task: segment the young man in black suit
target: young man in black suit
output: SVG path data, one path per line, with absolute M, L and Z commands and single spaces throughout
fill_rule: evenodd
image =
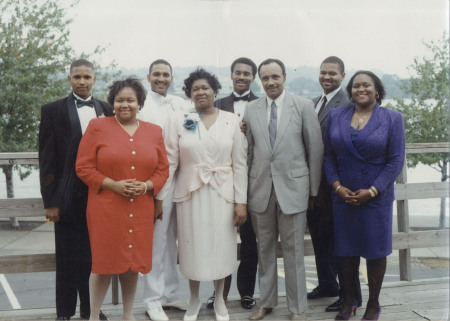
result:
M 256 237 L 252 225 L 250 215 L 247 215 L 247 221 L 239 229 L 241 241 L 240 254 L 240 263 L 237 274 L 237 285 L 239 293 L 241 297 L 241 306 L 246 309 L 252 309 L 255 304 L 255 299 L 253 298 L 255 286 L 258 260 Z M 242 120 L 247 102 L 259 98 L 250 91 L 250 84 L 254 81 L 257 71 L 257 66 L 251 59 L 242 57 L 235 60 L 231 66 L 231 77 L 233 84 L 233 92 L 228 96 L 216 101 L 214 105 L 222 110 L 228 111 L 234 113 L 239 116 Z M 231 283 L 231 275 L 225 279 L 224 294 L 224 300 L 228 295 Z M 212 309 L 214 301 L 215 294 L 207 300 L 207 307 Z
M 91 89 L 96 80 L 93 64 L 84 59 L 78 59 L 71 64 L 68 80 L 72 88 L 73 92 L 63 99 L 42 106 L 39 139 L 40 186 L 47 220 L 55 223 L 56 285 L 56 302 L 57 320 L 69 320 L 75 314 L 78 295 L 80 299 L 80 317 L 85 320 L 90 318 L 89 280 L 91 269 L 91 254 L 89 238 L 86 220 L 86 212 L 88 188 L 77 176 L 75 172 L 75 165 L 79 143 L 84 132 L 90 120 L 97 117 L 113 115 L 113 109 L 108 103 L 92 98 Z M 105 315 L 100 313 L 100 320 L 107 320 Z
M 342 286 L 342 276 L 339 259 L 334 256 L 334 242 L 333 221 L 332 200 L 331 195 L 332 191 L 323 174 L 318 196 L 315 201 L 313 209 L 307 211 L 307 220 L 315 254 L 316 267 L 318 278 L 318 286 L 306 295 L 309 300 L 327 297 L 332 297 L 339 296 L 338 300 L 326 307 L 326 312 L 337 312 L 341 310 L 344 296 L 344 290 Z M 345 66 L 343 61 L 339 58 L 334 56 L 330 56 L 321 63 L 319 77 L 319 82 L 323 90 L 323 94 L 313 99 L 323 135 L 326 127 L 328 113 L 331 108 L 350 105 L 351 103 L 346 93 L 341 87 L 342 82 L 345 77 Z M 361 292 L 359 278 L 355 279 L 355 298 L 359 306 L 361 306 Z M 337 274 L 339 279 L 339 285 L 336 279 Z

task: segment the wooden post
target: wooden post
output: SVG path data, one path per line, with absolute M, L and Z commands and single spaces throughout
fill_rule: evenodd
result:
M 409 223 L 409 217 L 408 200 L 407 199 L 403 200 L 397 200 L 397 214 L 398 232 L 403 232 L 408 233 L 410 228 Z M 405 281 L 412 281 L 411 272 L 411 258 L 410 249 L 399 249 L 399 260 L 400 280 Z M 407 170 L 406 159 L 405 164 L 401 172 L 396 181 L 396 183 L 401 184 L 406 184 L 407 180 Z

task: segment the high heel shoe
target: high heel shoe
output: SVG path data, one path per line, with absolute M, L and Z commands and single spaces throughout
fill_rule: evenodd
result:
M 352 305 L 352 308 L 348 311 L 346 313 L 342 313 L 340 312 L 336 315 L 335 320 L 349 320 L 350 317 L 353 312 L 353 315 L 356 315 L 357 304 L 358 304 L 356 300 L 355 299 Z
M 193 315 L 187 315 L 187 310 L 183 318 L 184 321 L 196 321 L 198 316 L 199 311 L 201 307 L 201 303 L 200 300 L 196 311 Z M 188 309 L 189 311 L 189 308 Z
M 381 313 L 381 307 L 379 307 L 379 310 L 376 316 L 372 319 L 365 319 L 364 317 L 360 320 L 367 320 L 365 321 L 370 320 L 378 320 Z
M 215 302 L 214 305 L 215 319 L 218 321 L 229 321 L 229 317 L 228 310 L 226 314 L 227 315 L 219 315 L 216 310 L 215 306 Z

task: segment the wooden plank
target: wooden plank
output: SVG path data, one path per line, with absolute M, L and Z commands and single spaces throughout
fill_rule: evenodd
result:
M 44 209 L 43 202 L 41 198 L 31 198 L 19 199 L 14 198 L 10 199 L 0 199 L 0 218 L 17 217 L 33 217 L 40 216 L 44 215 Z
M 38 153 L 36 152 L 22 152 L 18 153 L 0 153 L 0 165 L 4 165 L 33 164 L 38 164 Z
M 427 183 L 418 183 L 396 184 L 394 186 L 395 198 L 396 200 L 419 199 L 438 198 L 445 197 L 449 197 L 449 182 L 429 182 Z
M 406 249 L 418 248 L 435 247 L 442 247 L 449 246 L 449 230 L 432 230 L 428 231 L 419 231 L 407 233 L 401 232 L 397 233 L 393 233 L 393 250 Z
M 448 153 L 450 149 L 450 145 L 449 142 L 442 142 L 438 143 L 410 143 L 406 144 L 406 152 L 407 154 L 414 153 L 428 153 L 443 152 Z
M 56 259 L 54 253 L 49 253 L 47 254 L 18 255 L 0 256 L 0 274 L 26 273 L 41 272 L 55 271 L 56 265 Z

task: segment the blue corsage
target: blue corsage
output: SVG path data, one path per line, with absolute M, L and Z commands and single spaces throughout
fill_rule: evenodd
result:
M 183 125 L 186 129 L 191 131 L 194 132 L 198 129 L 199 139 L 201 139 L 200 134 L 200 132 L 198 128 L 198 122 L 200 121 L 201 117 L 201 116 L 199 113 L 195 112 L 191 112 L 188 114 L 184 114 L 184 118 L 185 117 Z

